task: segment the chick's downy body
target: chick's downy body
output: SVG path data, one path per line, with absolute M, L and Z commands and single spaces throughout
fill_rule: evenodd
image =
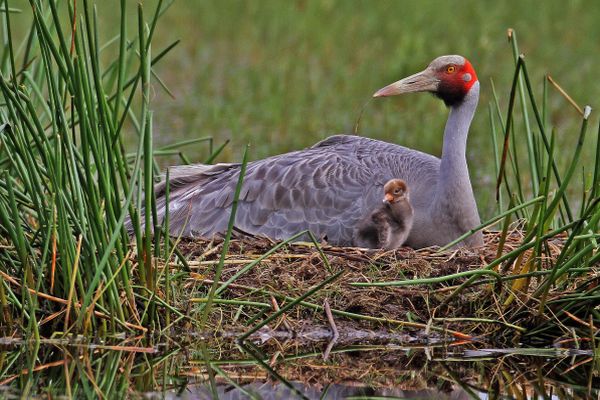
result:
M 383 205 L 370 213 L 357 227 L 354 237 L 354 244 L 360 247 L 393 249 L 401 247 L 408 237 L 413 223 L 413 209 L 410 203 L 407 184 L 402 179 L 392 179 L 385 184 Z

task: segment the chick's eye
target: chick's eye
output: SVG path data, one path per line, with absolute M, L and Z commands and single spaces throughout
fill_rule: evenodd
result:
M 394 194 L 399 194 L 400 192 L 399 188 L 398 190 L 397 188 L 394 192 Z
M 456 68 L 454 65 L 449 65 L 448 67 L 447 65 L 446 72 L 450 74 L 455 72 Z

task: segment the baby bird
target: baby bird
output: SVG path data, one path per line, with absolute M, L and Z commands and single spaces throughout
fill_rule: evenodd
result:
M 359 224 L 355 232 L 354 239 L 354 244 L 359 247 L 392 249 L 399 248 L 406 240 L 412 227 L 413 221 L 413 209 L 410 203 L 408 188 L 405 181 L 398 179 L 393 179 L 384 184 L 384 204 L 369 215 Z

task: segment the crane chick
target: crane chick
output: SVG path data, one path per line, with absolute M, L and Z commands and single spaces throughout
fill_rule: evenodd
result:
M 412 227 L 413 221 L 413 209 L 410 203 L 408 188 L 406 182 L 400 179 L 393 179 L 384 184 L 384 196 L 383 205 L 375 210 L 364 219 L 358 226 L 355 232 L 354 239 L 354 244 L 359 247 L 392 249 L 399 248 L 406 240 Z

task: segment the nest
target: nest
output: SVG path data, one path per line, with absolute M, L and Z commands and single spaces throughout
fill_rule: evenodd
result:
M 458 289 L 469 277 L 459 277 L 416 285 L 365 287 L 352 286 L 358 282 L 389 282 L 441 277 L 485 268 L 490 262 L 522 245 L 523 233 L 516 228 L 508 234 L 499 252 L 500 232 L 484 232 L 485 246 L 474 250 L 463 248 L 441 252 L 436 247 L 417 250 L 405 248 L 389 251 L 382 251 L 332 246 L 325 243 L 317 247 L 312 243 L 285 244 L 265 257 L 278 243 L 265 238 L 239 236 L 230 241 L 219 284 L 235 278 L 218 297 L 231 303 L 218 302 L 213 305 L 220 312 L 213 312 L 214 332 L 245 331 L 248 327 L 313 289 L 338 272 L 343 271 L 339 278 L 314 293 L 268 326 L 272 333 L 281 328 L 297 337 L 307 330 L 329 325 L 325 305 L 329 305 L 336 322 L 354 329 L 408 329 L 425 333 L 429 337 L 451 334 L 455 339 L 486 335 L 515 340 L 529 325 L 541 323 L 532 314 L 535 304 L 528 304 L 528 295 L 538 287 L 536 277 L 530 279 L 516 292 L 513 280 L 497 286 L 489 276 L 478 277 L 465 288 Z M 214 280 L 214 275 L 223 247 L 223 240 L 182 239 L 178 247 L 188 261 L 191 272 L 186 288 L 189 292 L 180 298 L 202 302 Z M 565 237 L 555 237 L 545 242 L 546 255 L 538 260 L 538 268 L 547 269 L 559 254 Z M 525 251 L 519 259 L 499 266 L 496 270 L 502 274 L 519 273 L 523 262 L 531 255 Z M 514 298 L 511 305 L 505 303 L 510 295 Z M 263 307 L 253 307 L 252 303 L 261 303 Z

